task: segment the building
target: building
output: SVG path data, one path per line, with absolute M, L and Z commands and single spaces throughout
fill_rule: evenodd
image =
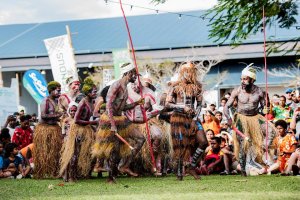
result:
M 20 104 L 26 107 L 27 113 L 37 112 L 37 106 L 33 99 L 22 85 L 22 76 L 25 71 L 29 69 L 43 70 L 48 81 L 53 79 L 49 61 L 43 41 L 44 39 L 66 34 L 66 30 L 65 26 L 68 25 L 72 33 L 73 46 L 75 50 L 77 66 L 80 70 L 89 66 L 103 66 L 112 65 L 112 49 L 126 48 L 128 38 L 123 18 L 115 18 L 80 20 L 56 22 L 32 24 L 24 24 L 0 25 L 0 64 L 3 75 L 4 86 L 9 86 L 11 78 L 18 76 L 20 84 Z M 227 71 L 230 75 L 221 82 L 211 87 L 210 89 L 217 89 L 221 95 L 227 90 L 239 84 L 241 69 L 246 65 L 241 63 L 254 63 L 261 68 L 264 62 L 263 57 L 263 36 L 261 33 L 250 37 L 241 46 L 233 48 L 227 43 L 219 45 L 208 38 L 209 28 L 207 25 L 208 21 L 201 18 L 184 16 L 179 19 L 177 15 L 169 13 L 170 14 L 158 14 L 128 17 L 128 20 L 138 60 L 146 60 L 150 58 L 153 62 L 161 62 L 165 60 L 170 60 L 174 62 L 183 62 L 188 59 L 198 61 L 221 56 L 224 61 L 212 68 L 206 79 L 218 79 L 218 77 L 223 71 Z M 268 56 L 268 68 L 272 69 L 281 67 L 286 68 L 295 62 L 295 57 L 292 52 L 286 55 L 280 54 L 272 54 Z M 289 30 L 279 28 L 275 26 L 267 30 L 268 37 L 273 36 L 273 40 L 280 41 L 289 41 L 300 35 L 295 26 Z M 269 77 L 269 83 L 270 91 L 283 91 L 283 84 L 287 83 L 286 78 Z M 259 72 L 258 77 L 257 84 L 262 86 L 264 85 L 263 72 Z M 184 13 L 190 15 L 201 16 L 205 11 L 195 11 Z

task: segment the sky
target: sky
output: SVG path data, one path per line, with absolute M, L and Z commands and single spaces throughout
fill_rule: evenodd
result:
M 39 23 L 44 22 L 59 21 L 83 19 L 118 17 L 122 15 L 118 1 L 120 0 L 108 0 L 107 3 L 103 0 L 0 0 L 0 25 L 7 24 Z M 208 9 L 216 4 L 217 0 L 167 0 L 166 3 L 157 5 L 149 0 L 122 0 L 123 4 L 130 4 L 134 7 L 123 5 L 126 16 L 149 14 L 156 14 L 155 10 L 159 10 L 159 13 L 164 11 L 180 13 L 178 12 Z M 142 9 L 134 6 L 139 6 L 154 9 L 152 10 Z M 111 1 L 114 1 L 118 3 L 109 2 Z

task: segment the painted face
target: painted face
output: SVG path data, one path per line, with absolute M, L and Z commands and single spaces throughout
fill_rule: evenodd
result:
M 129 74 L 129 82 L 134 83 L 136 81 L 137 77 L 137 75 L 135 70 L 132 70 Z
M 242 76 L 241 79 L 242 86 L 243 85 L 245 86 L 250 85 L 250 78 L 247 76 Z
M 69 111 L 69 112 L 70 115 L 73 119 L 77 110 L 77 107 L 76 106 L 72 106 Z
M 97 88 L 95 87 L 93 87 L 92 91 L 88 94 L 91 99 L 96 99 L 97 95 Z
M 57 87 L 56 89 L 51 92 L 51 95 L 52 93 L 54 97 L 57 98 L 61 95 L 61 87 Z
M 71 83 L 70 88 L 74 93 L 78 93 L 79 91 L 79 89 L 81 85 L 79 81 L 75 81 Z
M 133 86 L 131 86 L 134 92 L 139 93 L 138 83 L 137 80 L 132 84 L 131 85 Z

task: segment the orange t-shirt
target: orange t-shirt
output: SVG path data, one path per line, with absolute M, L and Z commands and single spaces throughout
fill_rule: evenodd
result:
M 276 153 L 279 155 L 278 158 L 279 162 L 282 158 L 282 156 L 281 156 L 283 152 L 290 151 L 293 146 L 293 145 L 297 144 L 297 142 L 294 136 L 290 134 L 287 134 L 287 135 L 283 137 L 279 136 L 276 137 L 274 141 L 275 147 L 276 147 L 278 152 Z M 290 158 L 290 154 L 286 154 L 287 159 L 289 156 Z
M 212 121 L 208 123 L 206 123 L 206 122 L 202 124 L 205 132 L 206 131 L 209 129 L 213 130 L 215 135 L 219 134 L 220 132 L 220 128 L 221 130 L 220 124 L 216 123 L 218 122 Z
M 26 158 L 26 156 L 28 149 L 30 149 L 32 153 L 34 146 L 34 144 L 32 143 L 27 146 L 23 148 L 19 151 L 24 158 Z

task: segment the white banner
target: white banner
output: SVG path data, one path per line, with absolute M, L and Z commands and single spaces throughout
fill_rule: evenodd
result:
M 8 116 L 13 114 L 14 112 L 18 112 L 18 101 L 17 103 L 18 95 L 17 89 L 18 85 L 18 81 L 14 78 L 12 80 L 11 86 L 10 88 L 4 87 L 0 88 L 0 122 L 3 126 Z
M 114 73 L 114 69 L 103 69 L 103 86 L 105 87 L 107 83 L 108 83 L 113 80 Z
M 71 76 L 75 77 L 73 78 L 78 78 L 78 75 L 76 66 L 76 62 L 74 58 L 74 55 L 68 35 L 64 35 L 56 37 L 43 40 L 47 49 L 51 65 L 52 71 L 53 76 L 55 81 L 59 82 L 62 86 L 62 92 L 64 92 L 68 90 L 67 84 L 66 83 L 66 79 Z

